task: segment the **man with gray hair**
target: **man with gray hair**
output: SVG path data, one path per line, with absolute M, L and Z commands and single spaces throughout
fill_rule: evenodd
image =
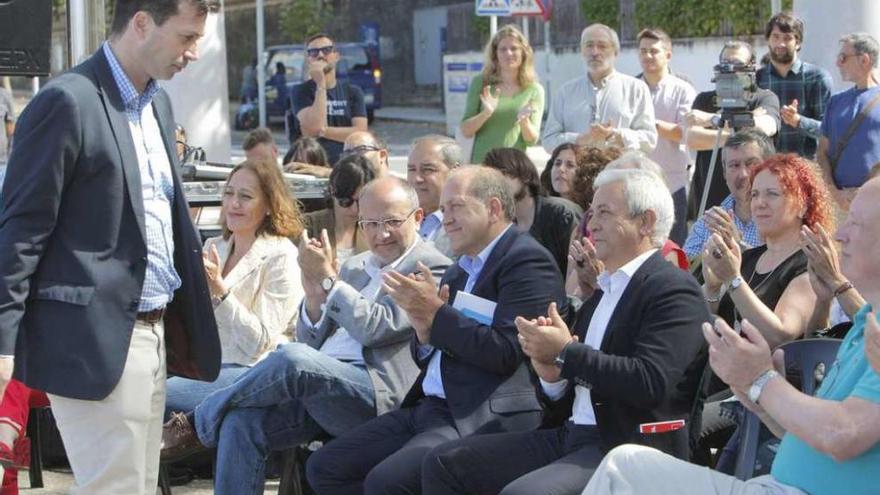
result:
M 615 64 L 620 48 L 619 36 L 612 28 L 602 24 L 592 24 L 583 30 L 581 37 L 581 50 L 588 69 L 587 75 L 565 83 L 553 95 L 547 121 L 541 138 L 544 148 L 551 153 L 560 144 L 574 142 L 580 145 L 590 145 L 603 146 L 607 143 L 630 149 L 638 149 L 650 153 L 656 145 L 658 136 L 655 124 L 653 101 L 648 86 L 642 81 L 616 71 Z
M 880 87 L 873 71 L 877 68 L 880 48 L 876 39 L 867 33 L 851 33 L 840 38 L 840 49 L 836 63 L 842 79 L 854 83 L 854 87 L 832 96 L 822 122 L 817 158 L 836 203 L 842 211 L 847 211 L 857 189 L 867 180 L 871 167 L 880 160 L 880 138 L 878 132 L 880 125 Z
M 173 460 L 207 447 L 218 447 L 214 490 L 219 494 L 262 493 L 265 476 L 265 460 L 270 451 L 289 448 L 309 441 L 324 432 L 337 436 L 380 414 L 397 408 L 419 372 L 408 351 L 413 322 L 382 287 L 384 275 L 392 271 L 405 274 L 432 273 L 440 277 L 451 261 L 418 237 L 417 228 L 422 215 L 414 190 L 403 180 L 394 176 L 377 179 L 364 186 L 360 196 L 359 223 L 371 250 L 348 259 L 338 271 L 334 264 L 332 250 L 325 230 L 319 239 L 304 238 L 298 250 L 305 294 L 296 323 L 297 342 L 281 346 L 231 384 L 204 399 L 189 416 L 177 415 L 165 425 L 163 459 Z
M 479 436 L 451 442 L 433 450 L 422 465 L 422 493 L 580 494 L 607 450 L 623 443 L 648 444 L 687 460 L 690 416 L 707 355 L 699 327 L 711 317 L 698 285 L 690 275 L 666 262 L 657 249 L 664 244 L 673 223 L 673 201 L 666 185 L 654 173 L 638 170 L 609 170 L 597 176 L 589 226 L 596 247 L 587 254 L 580 245 L 572 250 L 572 264 L 583 268 L 592 256 L 602 261 L 606 269 L 599 278 L 600 290 L 596 290 L 580 309 L 571 330 L 552 303 L 545 318 L 519 317 L 516 321 L 519 341 L 540 380 L 539 393 L 548 405 L 544 426 L 558 426 L 530 432 Z
M 425 214 L 419 229 L 419 233 L 423 239 L 433 242 L 440 251 L 450 257 L 454 256 L 447 235 L 442 227 L 443 214 L 439 207 L 441 192 L 451 171 L 461 165 L 462 150 L 455 140 L 447 136 L 434 134 L 420 137 L 413 141 L 407 164 L 407 180 L 415 189 L 419 197 L 419 204 Z

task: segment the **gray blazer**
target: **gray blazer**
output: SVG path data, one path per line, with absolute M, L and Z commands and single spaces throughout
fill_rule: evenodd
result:
M 317 327 L 311 327 L 305 324 L 301 318 L 297 319 L 297 340 L 319 350 L 326 339 L 339 327 L 344 327 L 352 337 L 364 346 L 363 355 L 374 389 L 377 416 L 397 408 L 419 374 L 419 370 L 409 353 L 409 344 L 413 331 L 407 316 L 384 291 L 380 291 L 374 303 L 367 299 L 359 292 L 370 283 L 370 277 L 364 267 L 372 252 L 365 252 L 348 259 L 341 268 L 334 291 L 326 302 L 326 314 Z M 428 266 L 438 282 L 451 262 L 430 243 L 417 239 L 417 244 L 397 267 L 397 271 L 406 274 L 416 271 L 418 260 Z

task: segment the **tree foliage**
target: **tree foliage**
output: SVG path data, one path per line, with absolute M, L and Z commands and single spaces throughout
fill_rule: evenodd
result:
M 635 12 L 636 26 L 651 26 L 665 29 L 673 38 L 746 35 L 763 33 L 764 26 L 771 13 L 770 1 L 765 0 L 640 0 L 635 3 Z M 599 22 L 619 30 L 620 6 L 619 0 L 581 0 L 582 11 L 588 23 Z M 793 0 L 783 0 L 783 8 L 791 9 Z
M 324 0 L 289 0 L 282 8 L 280 22 L 280 27 L 288 39 L 302 40 L 314 34 L 328 31 L 327 27 L 333 19 L 333 8 L 331 2 Z

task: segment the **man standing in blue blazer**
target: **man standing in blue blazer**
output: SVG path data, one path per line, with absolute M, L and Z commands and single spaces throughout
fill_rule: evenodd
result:
M 156 81 L 170 78 L 198 58 L 196 43 L 203 34 L 208 13 L 215 8 L 211 0 L 117 0 L 110 38 L 91 58 L 50 82 L 29 104 L 20 119 L 2 193 L 3 211 L 0 220 L 0 393 L 13 375 L 29 386 L 47 392 L 77 482 L 76 494 L 155 494 L 167 368 L 176 374 L 209 381 L 217 378 L 220 362 L 219 341 L 201 257 L 201 249 L 174 166 L 176 160 L 174 123 L 169 100 Z
M 418 493 L 420 485 L 422 459 L 435 445 L 477 433 L 530 430 L 540 425 L 542 409 L 531 380 L 529 368 L 516 337 L 515 318 L 519 315 L 538 316 L 550 302 L 557 302 L 564 314 L 567 307 L 561 276 L 553 256 L 527 233 L 520 233 L 512 223 L 515 202 L 505 178 L 497 171 L 482 167 L 464 167 L 452 172 L 440 195 L 444 226 L 453 252 L 461 258 L 443 274 L 440 292 L 426 269 L 421 276 L 386 275 L 385 289 L 406 313 L 417 334 L 412 343 L 413 356 L 421 371 L 399 410 L 389 412 L 354 429 L 325 445 L 311 457 L 307 465 L 308 479 L 317 494 Z

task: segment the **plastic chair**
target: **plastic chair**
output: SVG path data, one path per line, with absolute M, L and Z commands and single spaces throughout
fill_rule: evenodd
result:
M 793 382 L 800 381 L 792 384 L 799 387 L 802 392 L 809 395 L 814 395 L 825 375 L 835 360 L 838 349 L 842 341 L 838 339 L 806 339 L 787 343 L 781 346 L 784 351 L 786 374 L 786 378 Z M 755 463 L 759 446 L 759 436 L 762 423 L 758 416 L 750 411 L 746 411 L 743 424 L 742 441 L 737 455 L 735 473 L 736 478 L 743 480 L 749 479 L 753 476 Z

